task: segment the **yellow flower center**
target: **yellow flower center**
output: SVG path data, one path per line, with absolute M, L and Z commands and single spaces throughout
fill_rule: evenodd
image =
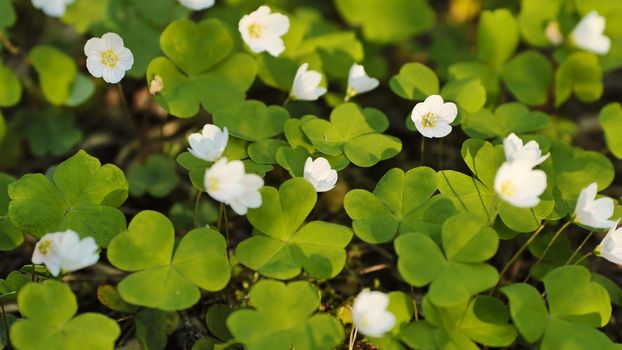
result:
M 208 192 L 214 192 L 219 190 L 219 179 L 213 176 L 209 176 L 208 179 L 209 184 L 208 187 Z
M 119 58 L 113 50 L 108 50 L 101 53 L 101 63 L 106 66 L 113 68 L 115 67 L 119 59 Z
M 248 32 L 248 34 L 251 38 L 258 39 L 261 37 L 263 29 L 262 25 L 258 23 L 254 22 L 249 25 L 247 30 Z
M 422 124 L 424 128 L 432 128 L 436 127 L 438 118 L 436 114 L 430 112 L 430 113 L 425 114 L 422 118 Z
M 44 240 L 46 241 L 42 241 L 38 246 L 38 248 L 39 252 L 43 255 L 46 255 L 51 250 L 52 246 L 52 242 L 48 240 Z
M 508 180 L 501 183 L 500 189 L 500 193 L 506 196 L 507 197 L 512 197 L 516 194 L 517 190 L 516 186 L 510 181 Z

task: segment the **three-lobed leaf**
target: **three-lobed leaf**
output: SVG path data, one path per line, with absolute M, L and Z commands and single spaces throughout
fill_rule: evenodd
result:
M 498 280 L 499 276 L 495 268 L 482 262 L 489 259 L 496 253 L 498 245 L 498 234 L 480 218 L 472 214 L 462 213 L 447 219 L 442 228 L 442 244 L 443 250 L 429 237 L 420 233 L 412 233 L 400 235 L 395 241 L 394 245 L 398 256 L 398 269 L 402 277 L 410 284 L 420 287 L 430 284 L 428 295 L 430 302 L 439 307 L 448 307 L 462 303 L 467 303 L 471 296 L 493 287 Z
M 342 326 L 334 317 L 327 314 L 314 314 L 320 304 L 320 293 L 316 287 L 304 281 L 298 281 L 287 284 L 270 280 L 263 280 L 256 284 L 249 293 L 250 303 L 255 309 L 242 309 L 234 312 L 227 318 L 227 326 L 236 340 L 250 350 L 272 349 L 277 350 L 287 350 L 293 348 L 301 350 L 327 350 L 332 349 L 342 341 L 344 335 Z
M 10 328 L 10 338 L 14 347 L 19 350 L 48 350 L 75 349 L 82 348 L 87 343 L 90 349 L 98 350 L 111 349 L 120 334 L 120 329 L 115 321 L 103 315 L 94 313 L 84 313 L 74 317 L 78 308 L 76 298 L 68 286 L 58 281 L 49 280 L 40 284 L 30 283 L 21 289 L 18 296 L 18 304 L 20 311 L 24 318 L 16 321 Z
M 200 300 L 200 288 L 211 291 L 218 291 L 226 286 L 230 277 L 230 266 L 226 253 L 226 242 L 220 233 L 212 229 L 206 228 L 195 229 L 186 234 L 174 250 L 175 236 L 174 229 L 168 218 L 158 212 L 150 211 L 142 211 L 133 218 L 126 231 L 114 238 L 108 249 L 108 258 L 113 265 L 122 270 L 134 272 L 119 283 L 118 290 L 121 297 L 131 304 L 171 311 L 189 308 Z
M 565 348 L 572 345 L 582 348 L 614 349 L 615 345 L 606 336 L 595 329 L 608 323 L 611 316 L 611 304 L 607 290 L 594 280 L 590 272 L 585 267 L 573 265 L 559 267 L 547 274 L 543 280 L 547 298 L 548 308 L 540 292 L 533 286 L 523 283 L 512 284 L 501 289 L 509 300 L 510 311 L 513 321 L 523 338 L 529 343 L 540 341 L 542 349 L 548 350 Z
M 417 167 L 405 173 L 399 169 L 393 169 L 389 171 L 379 180 L 373 193 L 364 190 L 356 189 L 349 192 L 344 199 L 344 208 L 353 221 L 352 226 L 357 236 L 366 242 L 375 244 L 387 242 L 394 238 L 397 233 L 422 232 L 432 236 L 439 236 L 440 228 L 446 217 L 450 216 L 456 212 L 451 201 L 441 196 L 431 197 L 437 190 L 437 175 L 435 171 L 426 167 Z
M 47 233 L 71 229 L 77 232 L 82 237 L 92 236 L 100 246 L 106 246 L 113 237 L 124 230 L 126 225 L 125 217 L 117 208 L 126 200 L 128 193 L 128 185 L 122 170 L 111 164 L 101 165 L 99 161 L 82 150 L 58 165 L 50 180 L 42 174 L 28 174 L 9 185 L 8 192 L 10 199 L 8 213 L 12 223 L 21 230 L 40 238 Z
M 294 178 L 283 183 L 278 190 L 268 186 L 261 189 L 263 203 L 260 208 L 248 210 L 247 218 L 256 230 L 253 236 L 241 242 L 236 249 L 236 255 L 240 262 L 266 276 L 279 279 L 288 279 L 297 276 L 303 268 L 314 277 L 323 279 L 333 277 L 340 272 L 345 264 L 346 256 L 345 247 L 352 239 L 352 232 L 348 227 L 321 221 L 304 222 L 316 203 L 317 195 L 315 189 L 303 178 Z

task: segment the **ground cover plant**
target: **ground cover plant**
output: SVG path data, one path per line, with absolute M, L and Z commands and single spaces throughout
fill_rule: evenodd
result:
M 545 350 L 622 349 L 622 226 L 622 181 L 622 84 L 622 1 L 612 0 L 149 0 L 0 0 L 0 347 L 21 350 L 101 349 L 280 350 L 364 349 L 403 350 L 540 349 Z

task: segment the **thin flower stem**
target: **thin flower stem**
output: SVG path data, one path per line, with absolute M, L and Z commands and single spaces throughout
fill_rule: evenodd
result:
M 439 171 L 442 170 L 443 165 L 443 161 L 444 143 L 444 138 L 441 138 L 439 142 L 440 142 L 439 146 L 438 163 L 438 169 Z
M 354 324 L 350 333 L 349 345 L 348 349 L 351 350 L 353 350 L 356 342 L 356 338 L 358 333 L 358 329 L 354 327 Z
M 221 203 L 220 206 L 219 210 L 219 214 L 217 226 L 219 232 L 223 231 L 222 230 L 222 228 L 223 214 L 225 209 L 224 207 L 224 203 Z
M 8 319 L 7 317 L 5 308 L 3 303 L 0 300 L 0 306 L 2 314 L 3 322 L 5 330 L 6 341 L 8 345 L 9 343 L 9 326 Z
M 289 93 L 283 103 L 283 107 L 287 106 L 287 105 L 291 100 L 291 96 Z
M 121 82 L 117 83 L 118 92 L 120 96 L 123 111 L 124 115 L 131 127 L 135 132 L 138 132 L 138 127 L 136 123 L 132 117 L 127 100 L 126 99 L 123 88 Z
M 593 255 L 593 252 L 590 252 L 584 255 L 579 259 L 573 263 L 573 265 L 577 265 L 578 264 L 585 259 Z
M 585 245 L 587 243 L 594 233 L 594 231 L 590 231 L 590 233 L 588 234 L 577 248 L 566 262 L 565 265 L 568 265 L 574 258 Z
M 198 192 L 197 190 L 197 194 L 195 202 L 194 211 L 194 227 L 197 228 L 199 227 L 199 218 L 200 200 L 202 195 L 202 191 L 199 190 Z
M 535 239 L 543 230 L 546 226 L 546 222 L 541 224 L 538 228 L 527 240 L 503 267 L 500 273 L 499 281 L 496 288 L 494 289 L 495 291 L 502 282 L 503 277 L 509 269 L 521 255 L 524 251 Z
M 415 321 L 418 321 L 419 319 L 419 315 L 418 308 L 415 291 L 413 286 L 411 285 L 410 284 L 411 293 L 413 301 L 413 306 L 414 310 L 413 310 Z
M 424 162 L 425 158 L 425 137 L 422 136 L 421 139 L 421 164 L 422 166 L 426 164 Z
M 10 40 L 5 36 L 3 32 L 0 32 L 0 42 L 7 50 L 7 51 L 13 55 L 18 55 L 20 52 L 19 48 L 18 48 L 12 44 Z
M 532 273 L 535 269 L 542 261 L 554 243 L 561 234 L 567 227 L 571 225 L 573 221 L 571 220 L 567 222 L 555 233 L 555 234 L 552 239 L 551 239 L 538 259 L 534 265 L 530 270 L 528 274 L 522 283 L 526 283 L 531 277 Z
M 224 223 L 224 227 L 226 238 L 227 246 L 229 249 L 230 239 L 229 235 L 228 222 L 227 209 L 225 206 L 223 211 Z

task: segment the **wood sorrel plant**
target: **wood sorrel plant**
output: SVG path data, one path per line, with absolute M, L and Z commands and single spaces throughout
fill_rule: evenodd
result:
M 0 278 L 0 347 L 21 350 L 112 349 L 185 349 L 314 350 L 345 349 L 420 350 L 523 349 L 620 349 L 622 236 L 619 175 L 622 163 L 622 110 L 618 68 L 622 68 L 622 2 L 597 0 L 447 1 L 411 0 L 252 1 L 248 0 L 84 0 L 24 1 L 0 0 Z

